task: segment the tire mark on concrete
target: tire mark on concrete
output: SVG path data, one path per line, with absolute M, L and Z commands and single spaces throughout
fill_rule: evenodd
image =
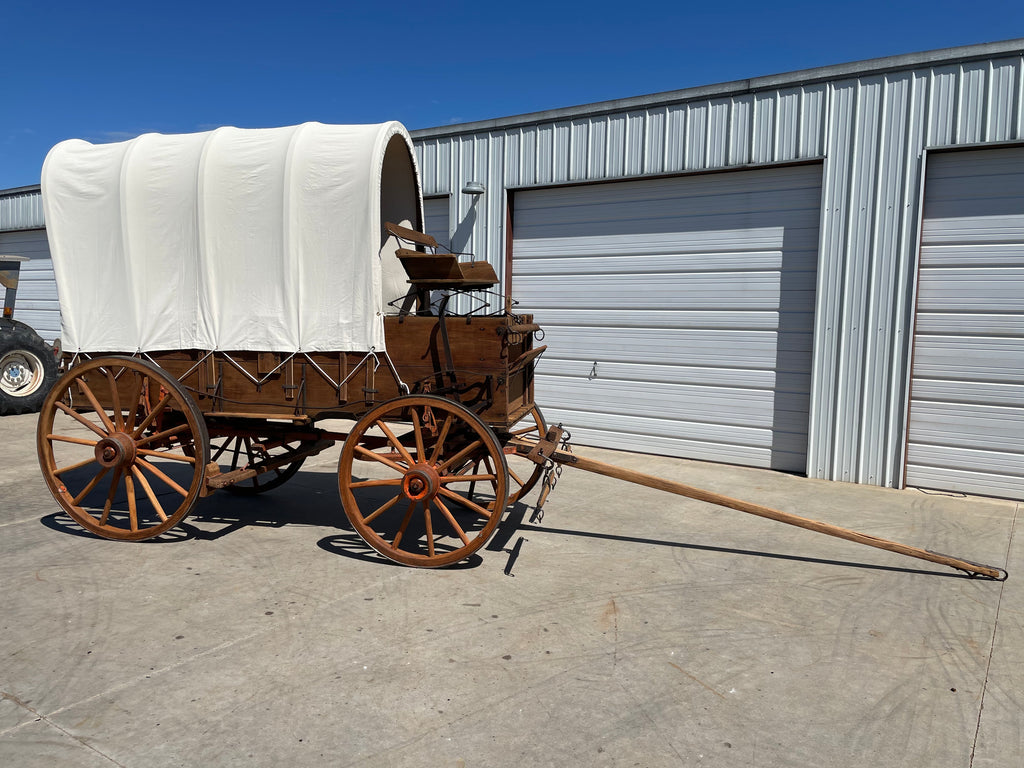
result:
M 724 695 L 702 681 L 676 664 L 670 661 L 669 664 L 688 677 L 712 693 L 724 700 L 727 700 Z

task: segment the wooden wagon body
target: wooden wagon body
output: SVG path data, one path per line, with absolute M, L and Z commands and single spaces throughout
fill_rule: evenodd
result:
M 275 489 L 293 476 L 306 458 L 342 440 L 339 485 L 345 515 L 368 544 L 391 560 L 433 568 L 462 560 L 487 542 L 506 508 L 536 484 L 541 467 L 505 454 L 510 440 L 547 429 L 533 399 L 534 339 L 540 328 L 502 299 L 500 308 L 456 314 L 447 310 L 452 294 L 490 289 L 498 281 L 491 266 L 439 251 L 436 241 L 421 232 L 422 204 L 410 141 L 399 125 L 361 128 L 303 126 L 283 132 L 241 131 L 184 137 L 141 137 L 114 149 L 75 142 L 54 148 L 44 168 L 43 185 L 62 307 L 67 371 L 44 404 L 37 433 L 40 462 L 52 494 L 74 521 L 102 537 L 133 540 L 159 536 L 181 522 L 201 498 L 219 489 L 249 495 Z M 273 193 L 246 181 L 257 169 L 272 180 Z M 252 239 L 255 229 L 271 242 Z

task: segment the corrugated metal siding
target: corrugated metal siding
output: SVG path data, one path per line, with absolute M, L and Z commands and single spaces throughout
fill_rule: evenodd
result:
M 13 230 L 34 229 L 42 228 L 44 224 L 41 195 L 37 186 L 6 191 L 0 191 L 0 232 Z
M 500 276 L 504 267 L 504 211 L 499 190 L 640 176 L 681 173 L 825 158 L 809 447 L 807 472 L 814 477 L 891 486 L 901 485 L 909 371 L 910 338 L 919 233 L 919 201 L 924 148 L 1024 140 L 1024 65 L 1015 40 L 1001 54 L 986 57 L 974 52 L 990 47 L 960 49 L 943 62 L 940 56 L 920 56 L 931 63 L 889 68 L 865 66 L 871 75 L 844 70 L 843 76 L 793 79 L 749 92 L 678 99 L 610 112 L 598 104 L 590 115 L 585 108 L 546 123 L 541 117 L 450 136 L 413 132 L 428 193 L 456 192 L 469 177 L 456 147 L 470 143 L 493 158 L 482 181 L 488 189 L 487 215 L 473 223 L 475 251 L 491 260 Z M 461 199 L 454 207 L 464 217 L 468 204 Z
M 51 256 L 45 230 L 36 230 L 0 232 L 0 254 L 26 255 L 30 260 L 21 264 L 19 272 L 19 284 L 16 296 L 14 317 L 32 327 L 46 342 L 51 342 L 60 335 L 60 312 Z
M 907 484 L 912 485 L 1024 499 L 1024 148 L 955 152 L 932 155 L 928 158 L 913 365 L 914 369 L 908 427 Z

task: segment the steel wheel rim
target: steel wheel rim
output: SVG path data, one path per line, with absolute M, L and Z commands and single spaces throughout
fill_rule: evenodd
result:
M 23 397 L 33 394 L 40 388 L 45 377 L 42 360 L 32 352 L 25 350 L 14 350 L 4 355 L 0 360 L 0 390 L 9 395 Z
M 536 485 L 543 473 L 544 467 L 525 458 L 507 455 L 509 479 L 509 489 L 508 504 L 511 505 L 523 499 Z M 533 440 L 539 440 L 546 436 L 547 424 L 539 407 L 535 405 L 510 429 L 508 434 L 501 436 L 503 444 L 513 437 L 517 437 Z
M 345 443 L 339 463 L 339 486 L 346 516 L 366 543 L 388 559 L 410 566 L 434 568 L 461 562 L 482 547 L 494 532 L 507 505 L 507 469 L 502 448 L 493 431 L 474 414 L 455 402 L 427 395 L 403 397 L 372 409 L 356 424 Z M 356 469 L 355 461 L 367 462 Z
M 158 367 L 146 361 L 133 358 L 105 357 L 87 361 L 68 371 L 51 390 L 41 409 L 37 437 L 40 465 L 50 491 L 62 508 L 82 527 L 107 539 L 140 540 L 160 535 L 184 519 L 197 500 L 204 484 L 210 446 L 202 416 L 183 387 Z

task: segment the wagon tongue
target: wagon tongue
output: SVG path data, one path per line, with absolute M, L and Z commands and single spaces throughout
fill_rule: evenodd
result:
M 506 452 L 525 457 L 538 464 L 546 465 L 547 470 L 533 519 L 541 519 L 543 506 L 549 493 L 554 487 L 563 465 L 710 503 L 865 545 L 948 566 L 962 571 L 972 576 L 982 576 L 1001 581 L 1009 576 L 1004 569 L 934 552 L 851 530 L 691 486 L 586 458 L 572 452 L 561 425 L 550 428 L 542 440 L 534 440 L 515 437 L 506 445 Z

